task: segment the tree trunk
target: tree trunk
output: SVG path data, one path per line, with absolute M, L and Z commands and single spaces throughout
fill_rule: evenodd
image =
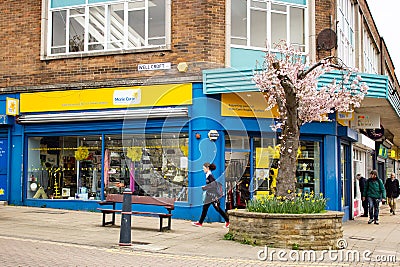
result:
M 282 139 L 280 153 L 280 162 L 278 170 L 277 183 L 277 190 L 276 195 L 279 196 L 293 197 L 295 195 L 296 183 L 297 153 L 299 147 L 300 131 L 300 123 L 298 115 L 298 104 L 296 100 L 296 95 L 292 84 L 284 79 L 281 82 L 285 92 L 286 100 L 285 111 L 280 116 L 283 123 L 282 130 Z
M 278 171 L 277 182 L 277 196 L 286 196 L 288 197 L 295 194 L 296 184 L 297 153 L 299 147 L 299 143 L 300 131 L 298 127 L 293 129 L 283 129 L 282 134 L 283 136 L 281 145 L 280 158 L 280 162 Z

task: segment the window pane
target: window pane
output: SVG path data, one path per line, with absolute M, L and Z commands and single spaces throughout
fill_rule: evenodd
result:
M 265 2 L 255 1 L 251 1 L 251 7 L 254 8 L 267 9 L 267 3 Z M 235 2 L 236 5 L 236 1 L 232 1 Z
M 271 4 L 271 8 L 272 10 L 286 12 L 286 7 L 285 5 Z
M 89 10 L 89 41 L 88 39 L 89 46 L 88 50 L 102 50 L 104 49 L 103 42 L 104 44 L 105 16 L 105 11 L 104 6 L 100 6 L 96 7 L 91 7 Z
M 225 145 L 226 149 L 250 149 L 250 145 L 248 136 L 238 136 L 228 135 L 226 136 Z
M 145 12 L 142 8 L 141 10 L 134 10 L 129 12 L 128 25 L 129 30 L 128 37 L 128 46 L 131 47 L 140 47 L 145 45 Z
M 101 177 L 101 141 L 100 136 L 93 136 L 81 137 L 67 136 L 63 137 L 55 136 L 49 136 L 47 137 L 30 137 L 28 140 L 28 177 L 27 198 L 58 199 L 100 199 Z
M 287 40 L 287 30 L 286 15 L 282 14 L 272 13 L 271 16 L 271 37 L 272 45 L 279 43 L 282 40 Z
M 300 141 L 300 146 L 299 148 L 301 152 L 297 160 L 296 181 L 296 193 L 305 193 L 309 194 L 312 192 L 316 195 L 320 193 L 321 184 L 320 179 L 320 146 L 319 142 L 305 141 Z
M 246 13 L 247 13 L 246 1 L 245 0 L 241 0 L 239 1 L 233 1 L 232 3 L 231 18 L 231 28 L 232 44 L 246 45 L 247 33 L 247 17 Z
M 291 44 L 295 46 L 298 45 L 305 45 L 304 26 L 304 9 L 295 8 L 291 8 L 290 15 L 290 40 Z
M 70 18 L 69 29 L 69 51 L 72 52 L 76 52 L 83 51 L 84 49 L 84 27 L 85 21 L 84 16 L 75 16 L 77 17 L 72 17 Z M 71 14 L 77 12 L 71 12 Z
M 124 30 L 124 5 L 122 4 L 117 4 L 115 5 L 111 5 L 109 8 L 109 20 L 108 31 L 107 35 L 108 47 L 109 49 L 122 48 L 123 48 Z
M 52 13 L 52 42 L 51 46 L 54 47 L 58 47 L 58 52 L 65 52 L 66 44 L 66 11 L 57 11 Z
M 165 0 L 151 0 L 153 1 L 149 1 L 149 32 L 148 34 L 149 38 L 158 37 L 164 37 L 165 35 Z
M 188 171 L 188 161 L 187 157 L 188 149 L 188 136 L 186 133 L 176 134 L 171 133 L 169 134 L 123 135 L 123 141 L 120 135 L 106 136 L 105 166 L 105 170 L 108 170 L 105 174 L 106 193 L 122 193 L 125 187 L 131 188 L 134 195 L 148 195 L 158 197 L 173 197 L 180 201 L 187 201 Z
M 258 11 L 252 10 L 251 13 L 251 19 L 250 24 L 251 22 L 250 36 L 251 40 L 250 41 L 251 46 L 260 47 L 266 48 L 267 30 L 267 17 L 266 12 L 262 11 Z

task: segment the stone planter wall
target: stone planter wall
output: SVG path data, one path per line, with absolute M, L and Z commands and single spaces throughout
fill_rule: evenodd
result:
M 345 213 L 341 212 L 329 211 L 325 213 L 315 214 L 273 214 L 249 212 L 245 210 L 228 210 L 230 224 L 229 233 L 233 235 L 234 240 L 240 241 L 257 245 L 292 249 L 295 245 L 300 249 L 311 249 L 315 250 L 336 249 L 337 240 L 343 238 L 342 218 Z

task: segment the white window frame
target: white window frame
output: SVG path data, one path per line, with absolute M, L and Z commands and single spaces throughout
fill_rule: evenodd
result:
M 337 9 L 337 21 L 338 19 L 337 28 L 338 48 L 337 50 L 338 56 L 343 62 L 346 66 L 351 67 L 355 67 L 355 6 L 352 0 L 338 0 Z
M 42 31 L 41 54 L 41 59 L 44 60 L 73 57 L 117 54 L 154 51 L 163 51 L 171 49 L 171 0 L 165 0 L 165 35 L 158 38 L 165 38 L 165 43 L 160 45 L 149 45 L 148 26 L 148 22 L 145 23 L 145 37 L 144 45 L 137 47 L 128 47 L 128 22 L 128 4 L 136 1 L 134 0 L 122 0 L 106 1 L 98 3 L 88 4 L 89 0 L 85 0 L 86 4 L 59 8 L 51 8 L 51 0 L 43 0 L 42 5 Z M 89 50 L 88 44 L 89 12 L 89 7 L 98 6 L 104 6 L 105 10 L 105 21 L 109 19 L 107 11 L 111 4 L 124 4 L 124 17 L 123 32 L 124 30 L 123 45 L 121 48 L 115 48 L 111 49 L 107 47 L 108 43 L 107 28 L 109 23 L 105 22 L 104 36 L 104 48 L 99 50 Z M 85 22 L 83 26 L 85 31 L 84 38 L 84 50 L 76 52 L 69 52 L 69 10 L 78 8 L 85 8 Z M 52 12 L 59 11 L 61 10 L 66 10 L 67 14 L 66 22 L 66 51 L 62 53 L 56 53 L 52 54 Z M 135 0 L 138 1 L 144 1 L 145 5 L 145 20 L 148 20 L 149 2 L 150 0 Z
M 371 39 L 369 34 L 368 33 L 364 28 L 363 31 L 363 72 L 369 73 L 372 74 L 378 74 L 378 53 L 376 48 Z
M 300 8 L 304 10 L 304 44 L 301 45 L 297 44 L 293 44 L 293 45 L 302 47 L 304 53 L 308 53 L 309 49 L 308 32 L 308 10 L 307 5 L 303 5 L 295 4 L 284 2 L 268 0 L 245 0 L 247 5 L 246 16 L 246 25 L 247 29 L 246 38 L 246 45 L 232 44 L 232 38 L 243 39 L 242 37 L 234 36 L 232 35 L 232 31 L 233 30 L 229 29 L 230 34 L 229 39 L 230 47 L 238 48 L 242 48 L 254 50 L 265 50 L 265 46 L 261 47 L 253 46 L 251 44 L 251 10 L 256 9 L 260 11 L 265 11 L 267 14 L 267 31 L 266 35 L 267 37 L 266 44 L 269 48 L 273 48 L 272 37 L 271 39 L 272 29 L 271 31 L 272 18 L 271 13 L 282 14 L 286 15 L 286 40 L 288 45 L 291 45 L 290 38 L 291 34 L 290 21 L 290 8 Z M 267 3 L 267 8 L 264 10 L 251 7 L 251 1 L 263 3 Z M 276 3 L 277 5 L 286 6 L 286 11 L 280 11 L 272 10 L 271 5 Z M 231 5 L 227 8 L 232 9 L 232 5 L 235 5 L 235 0 L 231 0 Z M 232 22 L 229 24 L 232 25 Z

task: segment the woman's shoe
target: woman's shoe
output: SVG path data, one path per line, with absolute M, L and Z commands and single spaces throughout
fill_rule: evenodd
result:
M 192 222 L 192 225 L 198 227 L 202 227 L 202 224 L 198 222 Z

